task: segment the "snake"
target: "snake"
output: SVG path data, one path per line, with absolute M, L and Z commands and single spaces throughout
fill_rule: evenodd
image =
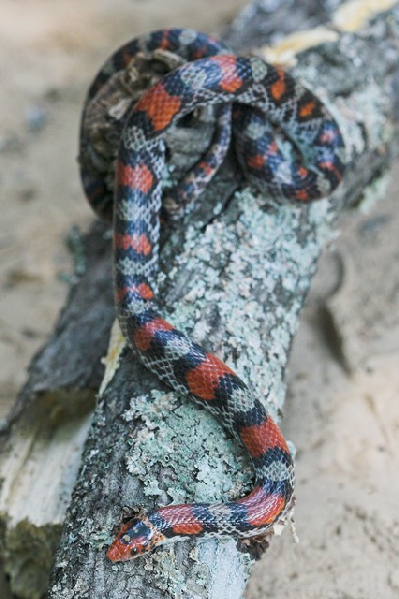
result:
M 280 429 L 261 401 L 238 375 L 218 357 L 198 344 L 163 317 L 158 298 L 160 231 L 164 213 L 175 219 L 187 212 L 221 166 L 229 149 L 233 148 L 247 184 L 279 201 L 305 205 L 332 193 L 340 183 L 344 172 L 343 139 L 336 121 L 318 97 L 281 68 L 256 57 L 234 55 L 220 42 L 206 34 L 188 29 L 162 29 L 140 36 L 123 45 L 108 59 L 91 84 L 84 107 L 81 125 L 79 162 L 84 191 L 97 216 L 113 223 L 113 254 L 115 298 L 120 329 L 139 360 L 173 390 L 209 410 L 249 454 L 255 480 L 250 494 L 233 501 L 168 505 L 150 511 L 136 510 L 123 520 L 105 555 L 114 563 L 147 554 L 160 545 L 185 539 L 219 537 L 233 537 L 237 539 L 260 539 L 282 521 L 292 507 L 295 483 L 294 459 Z M 163 193 L 165 158 L 165 132 L 181 118 L 209 105 L 214 107 L 214 132 L 208 149 L 171 192 Z M 136 91 L 134 80 L 140 60 L 158 61 L 158 73 L 154 81 L 147 77 L 148 89 Z M 282 149 L 281 134 L 294 143 L 290 153 Z M 171 70 L 159 64 L 163 55 Z

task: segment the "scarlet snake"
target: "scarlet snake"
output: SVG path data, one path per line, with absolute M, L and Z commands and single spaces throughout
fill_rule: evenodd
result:
M 242 443 L 251 457 L 255 475 L 255 486 L 247 497 L 226 503 L 173 505 L 135 515 L 122 526 L 106 555 L 113 561 L 123 561 L 145 553 L 168 541 L 203 536 L 257 537 L 268 531 L 288 511 L 294 490 L 294 464 L 286 443 L 278 427 L 241 379 L 217 357 L 205 350 L 162 318 L 156 305 L 159 237 L 164 153 L 163 133 L 174 122 L 198 106 L 218 104 L 216 128 L 210 149 L 179 184 L 167 208 L 175 217 L 189 206 L 218 169 L 230 144 L 232 130 L 239 163 L 250 183 L 282 200 L 306 203 L 331 193 L 340 182 L 344 168 L 341 159 L 343 143 L 337 124 L 320 101 L 285 72 L 256 58 L 238 57 L 228 53 L 222 44 L 199 32 L 175 29 L 155 31 L 123 46 L 109 59 L 90 87 L 82 119 L 80 160 L 83 185 L 90 203 L 99 216 L 110 219 L 113 212 L 116 301 L 120 325 L 134 352 L 149 369 L 176 391 L 205 407 L 220 419 L 226 430 Z M 97 100 L 140 52 L 150 53 L 160 49 L 177 54 L 188 62 L 167 74 L 126 111 L 120 133 L 120 142 L 116 163 L 115 193 L 108 188 L 105 173 L 107 168 L 98 157 L 90 135 L 90 110 Z M 277 125 L 293 141 L 304 158 L 291 160 L 283 156 L 274 138 L 273 129 Z

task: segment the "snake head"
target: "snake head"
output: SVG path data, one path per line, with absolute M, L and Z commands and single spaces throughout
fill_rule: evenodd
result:
M 109 547 L 106 555 L 112 562 L 125 561 L 129 560 L 147 553 L 162 543 L 165 539 L 164 535 L 151 523 L 145 514 L 140 513 L 129 520 L 121 527 L 115 539 Z

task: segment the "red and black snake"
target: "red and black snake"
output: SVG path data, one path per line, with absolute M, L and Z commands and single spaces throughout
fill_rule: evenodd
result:
M 254 397 L 244 382 L 218 358 L 164 320 L 156 304 L 162 180 L 165 155 L 163 133 L 178 119 L 202 105 L 216 104 L 217 115 L 214 138 L 207 153 L 178 184 L 173 203 L 175 215 L 186 209 L 218 169 L 233 139 L 238 161 L 249 183 L 281 200 L 306 203 L 330 194 L 339 184 L 344 170 L 342 160 L 343 141 L 336 123 L 319 100 L 284 71 L 257 58 L 240 57 L 230 54 L 221 43 L 200 32 L 174 29 L 154 31 L 123 46 L 108 60 L 91 85 L 82 117 L 80 161 L 83 184 L 90 203 L 99 216 L 110 220 L 113 213 L 115 288 L 120 327 L 135 353 L 148 368 L 173 389 L 205 407 L 220 419 L 227 431 L 240 441 L 250 455 L 255 475 L 254 488 L 248 496 L 232 502 L 214 504 L 198 503 L 163 507 L 146 514 L 136 514 L 123 525 L 106 554 L 113 561 L 123 561 L 145 553 L 166 542 L 201 536 L 230 536 L 248 538 L 263 535 L 288 511 L 294 490 L 294 463 L 282 434 L 258 398 Z M 159 50 L 174 53 L 185 63 L 164 76 L 135 102 L 128 105 L 118 126 L 119 149 L 115 150 L 115 190 L 107 181 L 109 168 L 96 150 L 90 130 L 90 114 L 103 100 L 106 104 L 122 74 L 139 54 L 149 55 Z M 294 142 L 301 157 L 289 159 L 280 151 L 272 131 L 277 125 Z

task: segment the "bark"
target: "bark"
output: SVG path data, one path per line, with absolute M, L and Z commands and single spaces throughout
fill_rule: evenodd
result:
M 101 356 L 105 353 L 113 316 L 109 234 L 97 223 L 85 241 L 86 273 L 78 278 L 52 338 L 31 364 L 30 377 L 2 434 L 1 545 L 15 595 L 32 598 L 42 597 L 64 517 L 61 542 L 50 579 L 49 598 L 64 599 L 140 597 L 150 599 L 165 597 L 221 599 L 240 599 L 253 562 L 245 547 L 233 540 L 177 543 L 146 557 L 124 564 L 111 565 L 104 554 L 123 505 L 140 504 L 146 509 L 173 501 L 213 501 L 241 495 L 251 488 L 251 472 L 243 454 L 210 415 L 171 392 L 132 358 L 130 351 L 117 342 L 107 358 L 107 377 L 92 417 L 81 459 L 80 452 L 87 433 L 89 413 L 102 378 Z M 306 207 L 279 206 L 245 186 L 232 155 L 202 197 L 190 219 L 165 234 L 163 253 L 165 278 L 162 294 L 164 312 L 171 321 L 230 364 L 266 403 L 273 415 L 280 417 L 285 395 L 284 377 L 292 340 L 320 253 L 333 236 L 343 207 L 353 204 L 383 176 L 397 147 L 395 89 L 397 85 L 399 12 L 396 4 L 389 13 L 375 14 L 371 23 L 359 23 L 352 32 L 336 31 L 336 39 L 297 53 L 302 39 L 295 41 L 289 63 L 295 75 L 324 98 L 342 127 L 346 145 L 347 174 L 343 186 L 330 198 Z M 276 31 L 283 34 L 333 20 L 327 3 L 299 3 L 259 1 L 252 4 L 224 35 L 235 51 L 276 39 Z M 172 162 L 183 170 L 198 158 L 212 133 L 212 118 L 208 116 L 200 126 L 193 121 L 171 131 L 168 141 Z M 65 513 L 79 464 L 80 470 L 65 519 Z

